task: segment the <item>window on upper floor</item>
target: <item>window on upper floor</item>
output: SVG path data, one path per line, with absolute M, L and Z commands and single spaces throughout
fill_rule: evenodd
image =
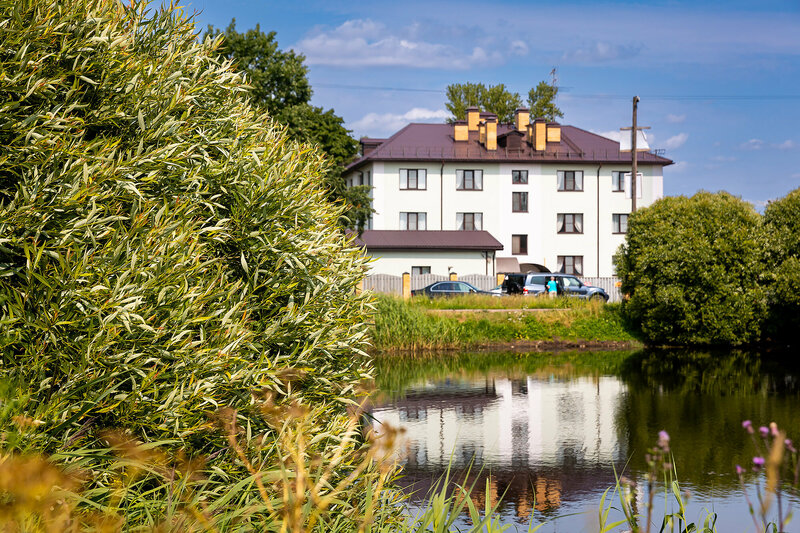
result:
M 557 233 L 583 233 L 583 214 L 575 213 L 561 213 L 557 215 Z
M 557 256 L 557 271 L 559 272 L 581 276 L 583 268 L 583 256 Z
M 557 171 L 558 181 L 558 191 L 583 191 L 583 171 Z
M 456 170 L 456 186 L 457 190 L 483 190 L 482 170 Z
M 527 255 L 528 251 L 527 242 L 528 235 L 512 235 L 512 255 Z
M 411 275 L 417 276 L 418 275 L 430 274 L 431 272 L 431 267 L 429 266 L 412 266 L 411 269 Z
M 512 170 L 512 184 L 528 184 L 528 170 Z
M 621 171 L 612 171 L 612 192 L 625 192 L 627 199 L 631 197 L 630 191 L 631 187 L 631 172 Z M 642 197 L 642 173 L 637 173 L 637 198 Z
M 627 233 L 628 221 L 629 214 L 612 214 L 612 232 L 615 233 L 622 234 Z
M 467 231 L 471 231 L 482 230 L 482 213 L 456 213 L 456 225 L 458 230 Z
M 426 230 L 426 212 L 400 212 L 400 230 Z
M 405 190 L 426 190 L 426 177 L 427 173 L 426 169 L 400 169 L 400 189 Z
M 528 212 L 528 192 L 512 192 L 512 212 Z

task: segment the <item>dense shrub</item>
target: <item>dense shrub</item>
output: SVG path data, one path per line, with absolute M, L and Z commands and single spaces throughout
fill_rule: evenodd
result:
M 651 343 L 676 344 L 740 344 L 758 341 L 766 305 L 760 278 L 763 271 L 763 231 L 761 218 L 751 205 L 726 193 L 700 192 L 689 198 L 681 196 L 664 198 L 631 216 L 626 241 L 614 259 L 622 282 L 622 291 L 630 296 L 624 306 L 625 312 L 641 329 L 644 338 Z
M 770 274 L 767 286 L 769 309 L 766 332 L 772 339 L 787 341 L 793 340 L 800 325 L 800 189 L 796 189 L 783 198 L 769 203 L 764 211 L 764 223 L 767 237 L 766 244 L 767 265 Z
M 18 445 L 46 452 L 99 445 L 98 434 L 102 428 L 124 428 L 141 441 L 167 440 L 188 454 L 212 454 L 217 472 L 235 470 L 235 459 L 209 421 L 209 414 L 224 405 L 236 409 L 248 436 L 272 431 L 256 413 L 255 391 L 332 408 L 322 411 L 335 418 L 361 379 L 370 375 L 370 366 L 363 358 L 366 302 L 354 290 L 365 269 L 362 254 L 351 247 L 336 223 L 341 210 L 329 204 L 319 186 L 323 161 L 315 150 L 288 141 L 281 130 L 251 108 L 242 77 L 217 58 L 218 41 L 196 42 L 194 25 L 173 7 L 147 14 L 143 3 L 128 7 L 113 0 L 23 0 L 2 3 L 0 19 L 0 367 L 7 395 L 29 401 L 2 403 L 0 424 L 22 414 L 41 424 Z

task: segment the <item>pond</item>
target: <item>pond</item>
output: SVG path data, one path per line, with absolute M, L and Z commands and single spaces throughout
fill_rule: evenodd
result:
M 500 501 L 501 520 L 526 532 L 529 524 L 546 523 L 538 532 L 599 531 L 598 511 L 604 490 L 615 485 L 615 471 L 645 486 L 646 454 L 655 445 L 660 430 L 667 430 L 681 487 L 688 495 L 688 519 L 702 522 L 708 511 L 716 512 L 718 532 L 755 530 L 738 477 L 735 465 L 752 466 L 754 444 L 741 423 L 751 419 L 756 427 L 775 421 L 792 438 L 800 439 L 800 366 L 789 357 L 741 351 L 707 352 L 645 350 L 636 352 L 500 353 L 430 354 L 402 359 L 387 357 L 378 363 L 378 385 L 383 394 L 372 411 L 376 423 L 405 428 L 400 458 L 405 468 L 400 484 L 408 492 L 411 509 L 424 505 L 426 492 L 450 469 L 450 477 L 475 483 L 472 499 L 479 506 Z M 800 501 L 794 495 L 786 495 L 782 505 L 798 508 Z M 785 531 L 800 531 L 800 518 L 796 518 Z M 750 498 L 755 499 L 752 475 L 748 474 Z M 610 511 L 609 522 L 622 517 L 616 510 Z M 663 517 L 663 494 L 657 505 Z M 644 512 L 641 489 L 637 504 Z

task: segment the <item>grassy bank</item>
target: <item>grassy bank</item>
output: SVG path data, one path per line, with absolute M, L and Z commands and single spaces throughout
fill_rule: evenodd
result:
M 469 297 L 433 300 L 414 298 L 409 301 L 382 295 L 376 298 L 376 311 L 372 335 L 375 348 L 384 351 L 472 348 L 485 345 L 522 343 L 539 341 L 561 343 L 623 343 L 638 344 L 636 337 L 624 320 L 617 305 L 561 299 L 555 301 L 543 299 L 518 298 Z M 542 312 L 523 311 L 542 305 Z M 463 310 L 442 313 L 442 309 Z

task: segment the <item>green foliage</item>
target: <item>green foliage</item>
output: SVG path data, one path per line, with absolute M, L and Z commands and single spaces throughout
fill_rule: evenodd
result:
M 767 301 L 759 278 L 762 274 L 763 243 L 761 218 L 751 205 L 726 193 L 700 192 L 690 198 L 681 196 L 664 198 L 630 216 L 626 242 L 615 257 L 617 272 L 622 280 L 622 291 L 630 296 L 624 304 L 625 313 L 639 325 L 646 342 L 663 344 L 739 344 L 758 341 Z
M 263 33 L 258 25 L 244 33 L 237 32 L 234 18 L 224 32 L 209 26 L 205 34 L 206 38 L 225 37 L 216 50 L 221 57 L 233 61 L 236 67 L 246 73 L 254 104 L 266 111 L 278 122 L 285 125 L 289 136 L 295 140 L 314 145 L 326 154 L 328 163 L 322 176 L 331 200 L 343 202 L 347 207 L 340 220 L 343 226 L 362 230 L 372 212 L 370 205 L 370 192 L 368 186 L 346 188 L 342 174 L 344 166 L 354 159 L 358 150 L 358 143 L 344 126 L 344 120 L 335 114 L 333 109 L 326 110 L 310 104 L 312 89 L 307 78 L 308 70 L 304 63 L 305 57 L 292 51 L 282 51 L 278 46 L 275 32 Z
M 528 104 L 530 109 L 531 117 L 538 118 L 544 118 L 548 121 L 556 121 L 556 119 L 564 116 L 562 111 L 556 106 L 555 102 L 559 88 L 542 80 L 536 87 L 531 89 L 528 94 Z
M 2 4 L 3 51 L 0 55 L 0 188 L 0 377 L 8 380 L 10 396 L 29 398 L 4 416 L 24 416 L 36 421 L 37 429 L 20 443 L 41 452 L 98 447 L 101 428 L 124 428 L 143 442 L 166 441 L 190 456 L 208 454 L 215 458 L 214 495 L 243 469 L 209 421 L 209 414 L 226 405 L 236 409 L 240 426 L 253 435 L 273 432 L 258 415 L 253 393 L 271 393 L 279 403 L 289 396 L 322 408 L 319 423 L 323 426 L 353 397 L 356 385 L 372 371 L 364 356 L 367 300 L 354 294 L 366 267 L 362 253 L 351 246 L 337 223 L 342 209 L 329 203 L 320 185 L 326 166 L 320 153 L 291 141 L 250 103 L 244 81 L 217 53 L 221 38 L 196 42 L 194 25 L 171 7 L 149 14 L 142 3 L 130 8 L 109 0 L 76 1 L 25 0 Z M 101 452 L 88 468 L 90 478 L 101 482 L 108 461 Z M 156 505 L 138 517 L 146 522 L 166 510 Z M 255 495 L 252 485 L 236 497 L 242 507 Z M 146 483 L 134 489 L 146 500 Z
M 451 120 L 462 120 L 466 118 L 466 108 L 476 106 L 482 111 L 494 113 L 498 115 L 498 122 L 507 123 L 512 122 L 514 118 L 514 111 L 522 106 L 523 102 L 518 93 L 513 93 L 505 88 L 504 83 L 488 87 L 481 83 L 473 83 L 469 82 L 462 84 L 458 83 L 449 85 L 446 90 L 447 99 L 446 108 L 452 115 Z M 535 88 L 531 88 L 528 94 L 528 103 L 532 118 L 544 118 L 550 121 L 554 121 L 559 117 L 563 117 L 563 112 L 554 104 L 559 89 L 542 80 Z
M 771 277 L 768 287 L 769 315 L 767 323 L 767 334 L 776 339 L 789 341 L 800 326 L 800 189 L 795 189 L 783 198 L 769 203 L 764 211 L 764 224 L 766 232 L 766 246 L 767 266 L 770 271 Z
M 518 93 L 513 93 L 506 89 L 503 83 L 488 87 L 481 83 L 473 83 L 469 82 L 462 84 L 458 83 L 449 85 L 446 90 L 448 101 L 446 105 L 447 110 L 453 115 L 453 120 L 462 120 L 466 118 L 466 109 L 475 105 L 483 111 L 497 114 L 498 122 L 512 122 L 515 109 L 522 107 L 522 99 Z
M 415 350 L 470 347 L 485 344 L 525 341 L 574 342 L 635 342 L 635 337 L 631 334 L 618 306 L 602 304 L 597 302 L 577 302 L 564 309 L 545 309 L 541 311 L 501 310 L 463 309 L 450 313 L 443 309 L 428 308 L 432 303 L 423 298 L 415 298 L 409 301 L 387 296 L 379 296 L 377 301 L 372 338 L 376 348 L 386 350 Z

